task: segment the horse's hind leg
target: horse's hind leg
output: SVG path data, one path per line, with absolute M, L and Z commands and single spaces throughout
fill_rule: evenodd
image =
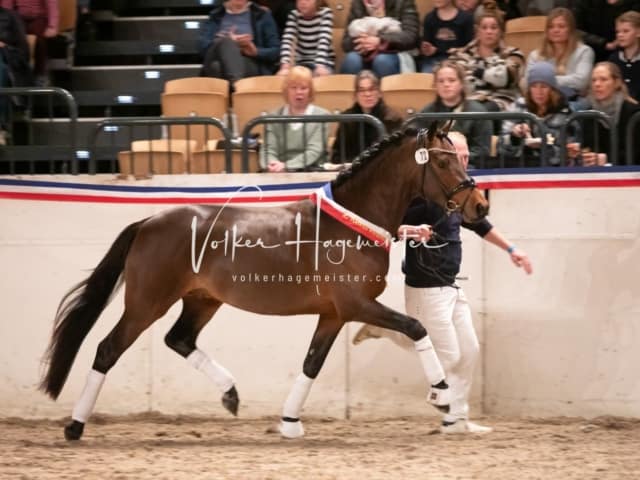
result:
M 297 377 L 284 405 L 282 418 L 279 429 L 282 436 L 288 438 L 297 438 L 304 435 L 304 430 L 300 418 L 300 413 L 315 379 L 319 373 L 330 350 L 344 322 L 335 315 L 321 315 L 303 364 L 303 372 Z
M 135 314 L 130 310 L 126 309 L 118 323 L 100 343 L 97 349 L 92 369 L 89 373 L 85 386 L 73 409 L 72 416 L 72 422 L 65 427 L 65 439 L 70 440 L 78 440 L 82 435 L 85 424 L 92 412 L 97 398 L 107 373 L 115 364 L 119 358 L 148 326 L 165 313 L 166 309 L 157 315 L 150 314 L 149 309 L 143 314 L 144 308 L 137 308 Z
M 197 347 L 196 341 L 200 332 L 223 303 L 207 296 L 194 293 L 183 298 L 183 309 L 181 315 L 165 337 L 165 342 L 168 346 L 186 359 L 188 363 L 205 374 L 223 393 L 222 402 L 223 406 L 233 414 L 237 415 L 239 401 L 234 379 L 230 372 Z

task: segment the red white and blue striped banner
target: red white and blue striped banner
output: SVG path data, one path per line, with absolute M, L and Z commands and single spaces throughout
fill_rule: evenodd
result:
M 306 198 L 325 182 L 311 182 L 225 186 L 183 186 L 179 187 L 157 186 L 141 186 L 129 184 L 99 184 L 101 177 L 95 177 L 97 183 L 86 183 L 85 179 L 59 181 L 31 180 L 4 177 L 0 179 L 0 199 L 102 203 L 145 204 L 268 204 L 289 202 Z M 478 187 L 484 189 L 584 188 L 607 187 L 640 187 L 640 166 L 620 167 L 479 170 L 470 172 L 476 180 Z

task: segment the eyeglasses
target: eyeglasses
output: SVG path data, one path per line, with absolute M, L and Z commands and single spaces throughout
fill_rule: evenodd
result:
M 357 93 L 371 93 L 376 92 L 378 91 L 378 87 L 372 86 L 373 87 L 363 88 L 359 88 L 357 89 Z

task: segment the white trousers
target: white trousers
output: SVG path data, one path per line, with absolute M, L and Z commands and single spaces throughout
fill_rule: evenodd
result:
M 468 404 L 474 369 L 479 357 L 479 343 L 473 326 L 470 307 L 462 288 L 447 287 L 425 288 L 416 288 L 405 285 L 405 303 L 407 315 L 419 320 L 426 329 L 444 369 L 452 396 L 449 414 L 445 415 L 445 420 L 452 421 L 462 418 L 468 418 L 469 406 Z

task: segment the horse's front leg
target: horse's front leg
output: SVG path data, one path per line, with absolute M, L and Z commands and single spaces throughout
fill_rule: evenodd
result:
M 280 434 L 286 438 L 298 438 L 304 436 L 304 431 L 300 417 L 300 413 L 315 379 L 320 371 L 329 352 L 344 322 L 334 315 L 320 315 L 320 317 L 303 365 L 303 372 L 298 375 L 284 405 L 282 418 L 279 427 Z
M 428 396 L 428 401 L 444 412 L 448 412 L 451 394 L 446 379 L 445 373 L 440 361 L 437 356 L 430 338 L 422 323 L 413 318 L 391 309 L 374 300 L 368 302 L 353 316 L 349 320 L 357 321 L 385 328 L 403 333 L 413 340 L 425 374 L 431 386 Z

